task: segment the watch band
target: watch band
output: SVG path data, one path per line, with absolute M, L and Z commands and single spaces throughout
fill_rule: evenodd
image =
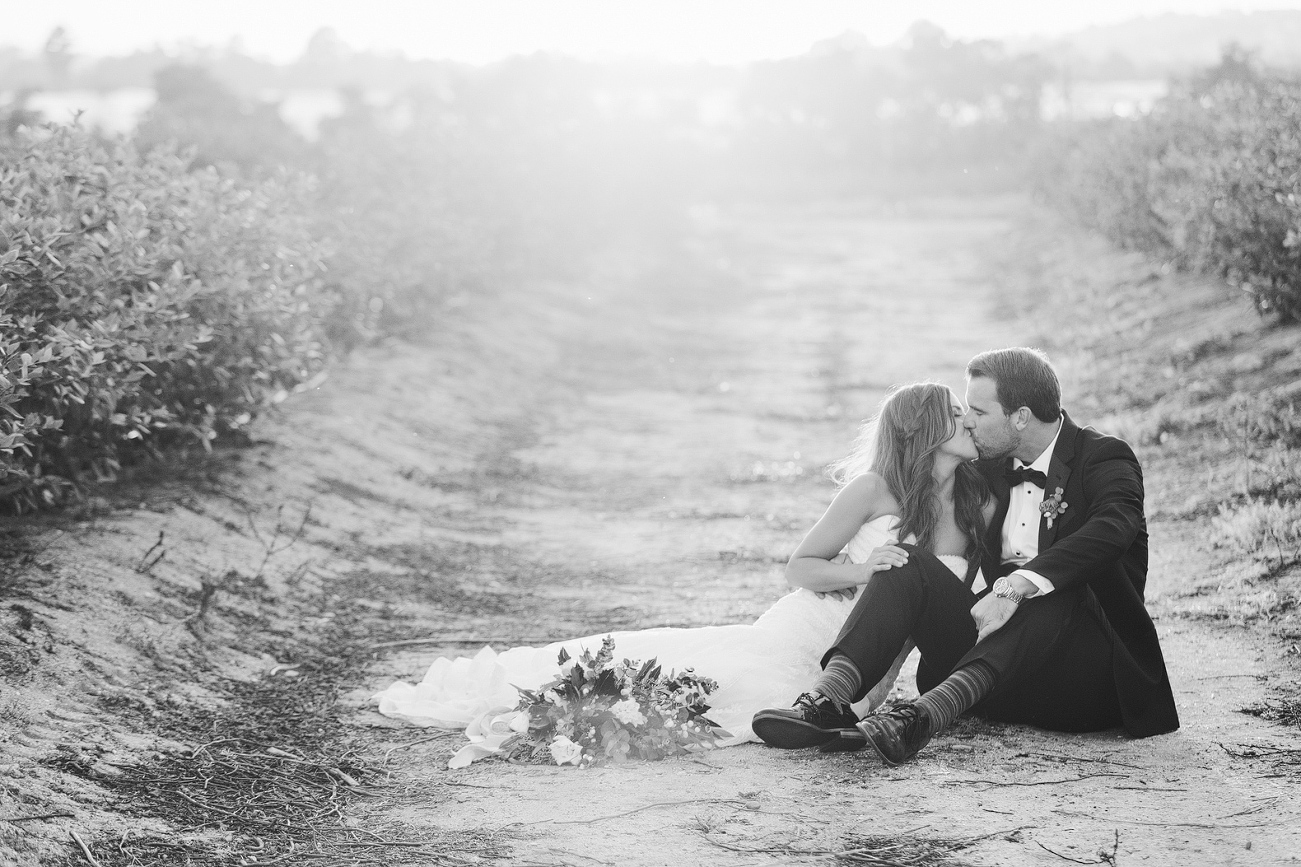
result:
M 995 596 L 1008 599 L 1018 605 L 1022 603 L 1026 597 L 1022 594 L 1016 591 L 1006 577 L 999 577 L 994 583 L 992 590 Z

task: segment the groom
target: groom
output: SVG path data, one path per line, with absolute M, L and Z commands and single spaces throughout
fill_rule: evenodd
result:
M 1070 732 L 1122 728 L 1134 738 L 1174 731 L 1179 723 L 1156 631 L 1143 601 L 1148 555 L 1141 468 L 1126 442 L 1077 425 L 1061 410 L 1059 382 L 1045 355 L 1035 349 L 1012 348 L 981 353 L 968 364 L 965 427 L 972 435 L 981 459 L 978 465 L 997 502 L 980 557 L 982 573 L 993 585 L 966 587 L 934 555 L 909 546 L 908 564 L 873 574 L 823 663 L 823 675 L 790 709 L 764 709 L 754 716 L 753 729 L 769 745 L 784 748 L 820 747 L 825 751 L 857 749 L 870 744 L 888 764 L 910 759 L 961 713 L 970 710 L 984 718 Z M 848 708 L 883 677 L 909 637 L 922 653 L 917 676 L 920 699 L 859 721 Z

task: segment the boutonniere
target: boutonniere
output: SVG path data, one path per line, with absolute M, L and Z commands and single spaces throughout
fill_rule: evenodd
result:
M 1067 510 L 1068 505 L 1062 498 L 1064 492 L 1062 487 L 1057 487 L 1051 495 L 1046 495 L 1039 508 L 1041 513 L 1045 518 L 1047 527 L 1052 528 L 1055 519 Z

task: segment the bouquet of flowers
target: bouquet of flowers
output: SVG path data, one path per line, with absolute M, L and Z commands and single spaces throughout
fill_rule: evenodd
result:
M 644 663 L 630 660 L 614 662 L 614 640 L 607 635 L 595 656 L 587 649 L 574 661 L 562 648 L 559 658 L 562 673 L 554 680 L 535 691 L 522 690 L 518 711 L 528 715 L 528 729 L 520 733 L 509 754 L 516 760 L 585 767 L 634 759 L 651 760 L 712 747 L 721 730 L 705 716 L 709 707 L 705 700 L 718 684 L 689 670 L 665 675 L 654 658 Z

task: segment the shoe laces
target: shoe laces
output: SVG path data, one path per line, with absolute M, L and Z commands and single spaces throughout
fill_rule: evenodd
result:
M 930 718 L 922 709 L 913 704 L 905 704 L 890 711 L 899 715 L 906 731 L 910 737 L 930 728 Z
M 830 712 L 843 713 L 848 711 L 848 706 L 843 706 L 830 697 L 817 692 L 810 692 L 802 693 L 796 700 L 795 707 L 802 707 L 821 712 Z
M 806 692 L 799 695 L 794 703 L 794 707 L 801 707 L 816 710 L 832 701 L 825 696 L 815 692 Z

